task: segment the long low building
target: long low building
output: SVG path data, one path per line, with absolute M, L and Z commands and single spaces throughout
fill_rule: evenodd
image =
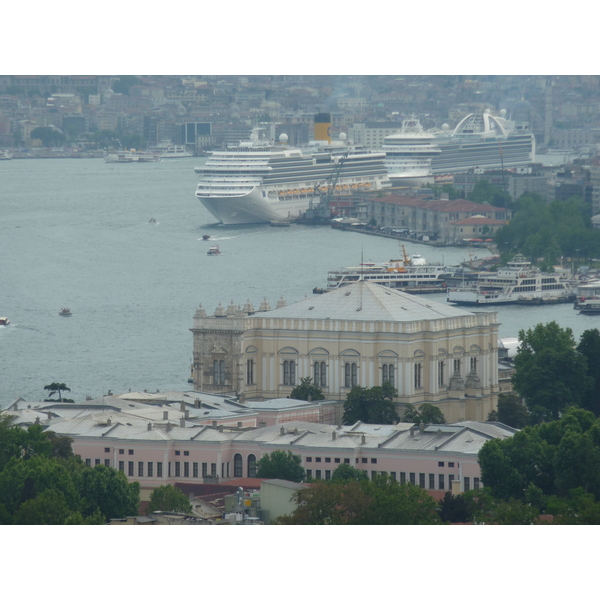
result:
M 419 426 L 411 423 L 376 425 L 357 422 L 352 427 L 297 420 L 268 426 L 253 407 L 224 398 L 231 410 L 216 406 L 210 408 L 207 400 L 199 408 L 193 393 L 167 393 L 162 396 L 189 396 L 184 400 L 170 403 L 151 397 L 142 402 L 114 396 L 78 404 L 41 403 L 33 404 L 19 400 L 7 410 L 23 426 L 38 422 L 57 434 L 72 437 L 74 450 L 89 466 L 104 465 L 123 471 L 130 481 L 138 481 L 142 489 L 142 499 L 147 499 L 151 490 L 159 485 L 230 480 L 256 476 L 256 466 L 261 457 L 276 450 L 290 451 L 299 456 L 308 476 L 314 479 L 330 479 L 338 465 L 347 464 L 366 472 L 370 478 L 384 472 L 401 482 L 409 482 L 430 490 L 451 490 L 453 482 L 459 482 L 461 492 L 476 488 L 481 484 L 477 453 L 488 439 L 511 437 L 516 430 L 502 424 L 467 421 L 452 424 Z M 321 411 L 321 404 L 294 400 L 295 407 L 285 404 L 286 398 L 271 405 L 271 411 L 287 418 L 308 411 Z

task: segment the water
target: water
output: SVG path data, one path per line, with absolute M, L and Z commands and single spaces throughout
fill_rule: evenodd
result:
M 0 328 L 0 406 L 5 406 L 20 396 L 31 401 L 46 398 L 44 386 L 55 381 L 66 383 L 74 400 L 100 396 L 108 391 L 187 389 L 192 353 L 192 317 L 200 302 L 210 315 L 219 303 L 243 304 L 248 297 L 257 309 L 265 296 L 273 308 L 282 295 L 289 304 L 312 294 L 313 287 L 326 287 L 326 271 L 359 264 L 362 251 L 365 261 L 381 262 L 402 255 L 396 240 L 321 227 L 296 226 L 281 228 L 260 225 L 229 228 L 215 225 L 215 221 L 194 196 L 197 178 L 193 169 L 200 159 L 181 159 L 144 164 L 107 164 L 101 159 L 43 159 L 0 161 L 0 271 L 0 315 L 11 319 L 10 327 Z M 597 326 L 595 317 L 581 316 L 568 305 L 533 307 L 511 306 L 499 307 L 500 336 L 517 336 L 519 329 L 554 320 L 573 329 L 578 339 L 583 330 Z M 451 265 L 468 258 L 468 248 L 439 249 L 418 244 L 406 244 L 406 252 Z M 205 254 L 212 242 L 220 245 L 222 254 L 216 257 Z M 74 316 L 66 318 L 58 314 L 63 305 L 70 308 Z M 433 295 L 429 298 L 445 302 L 445 295 Z M 202 234 L 212 235 L 212 241 L 202 241 Z

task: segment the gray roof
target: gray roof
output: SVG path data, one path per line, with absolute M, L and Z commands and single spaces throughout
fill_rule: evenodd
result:
M 440 303 L 366 281 L 359 281 L 352 284 L 321 295 L 315 296 L 281 308 L 257 315 L 263 318 L 306 319 L 323 319 L 357 321 L 384 321 L 409 322 L 469 316 L 474 314 L 445 303 Z

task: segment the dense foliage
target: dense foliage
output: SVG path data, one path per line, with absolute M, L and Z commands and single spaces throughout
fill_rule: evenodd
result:
M 529 424 L 529 413 L 526 407 L 516 394 L 511 393 L 507 394 L 500 394 L 498 400 L 498 410 L 490 412 L 487 419 L 489 421 L 496 421 L 517 429 L 521 429 Z
M 343 425 L 350 425 L 360 421 L 364 423 L 379 424 L 391 424 L 399 420 L 396 410 L 396 405 L 393 399 L 397 396 L 397 390 L 388 382 L 384 382 L 381 386 L 377 386 L 370 388 L 365 388 L 358 386 L 353 387 L 347 395 L 347 398 L 344 404 L 344 410 L 342 421 Z
M 533 329 L 519 331 L 520 344 L 515 359 L 515 373 L 512 379 L 515 392 L 524 399 L 531 415 L 532 423 L 557 419 L 570 405 L 585 406 L 595 380 L 588 374 L 588 363 L 586 357 L 577 350 L 572 332 L 569 328 L 563 329 L 554 321 L 547 324 L 539 324 Z
M 329 481 L 321 480 L 312 484 L 308 488 L 298 491 L 294 496 L 297 507 L 293 514 L 276 520 L 278 524 L 302 525 L 420 525 L 440 523 L 436 501 L 424 490 L 411 484 L 401 484 L 385 475 L 373 479 L 351 480 L 336 478 L 334 473 L 334 478 Z
M 405 410 L 402 421 L 407 423 L 442 424 L 446 423 L 446 420 L 439 407 L 427 403 L 424 404 L 418 409 L 413 406 L 410 406 Z
M 80 458 L 73 455 L 70 439 L 50 432 L 44 432 L 41 426 L 35 425 L 25 429 L 13 426 L 9 417 L 0 415 L 0 524 L 101 524 L 112 518 L 137 515 L 139 503 L 139 483 L 129 483 L 123 473 L 102 465 L 87 467 Z
M 515 213 L 509 223 L 498 231 L 495 237 L 496 244 L 503 253 L 520 252 L 534 260 L 540 259 L 556 265 L 563 258 L 582 259 L 600 256 L 600 231 L 592 228 L 589 209 L 580 198 L 574 197 L 566 201 L 556 200 L 548 204 L 540 197 L 535 194 L 521 196 L 516 202 Z
M 295 399 L 314 401 L 325 399 L 321 389 L 312 383 L 312 378 L 310 377 L 300 378 L 300 384 L 293 389 L 289 397 Z
M 576 507 L 581 505 L 589 515 L 600 513 L 594 505 L 600 501 L 600 420 L 588 411 L 578 408 L 570 408 L 561 419 L 526 428 L 507 439 L 494 439 L 485 443 L 478 455 L 483 483 L 496 500 L 527 502 L 540 511 L 564 516 L 571 513 L 571 521 L 577 513 Z
M 256 464 L 257 468 L 257 472 L 256 476 L 260 478 L 280 479 L 297 482 L 302 482 L 305 478 L 305 471 L 301 464 L 301 457 L 293 454 L 291 451 L 276 450 L 268 454 L 264 455 Z
M 183 513 L 190 514 L 192 509 L 189 498 L 179 489 L 171 485 L 164 485 L 156 488 L 151 492 L 149 504 L 147 508 L 147 512 L 162 511 Z

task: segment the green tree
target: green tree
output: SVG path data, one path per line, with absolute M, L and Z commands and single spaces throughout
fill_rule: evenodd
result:
M 310 377 L 300 378 L 300 384 L 293 389 L 289 397 L 295 399 L 314 401 L 325 399 L 321 389 L 312 383 L 312 378 Z
M 426 403 L 417 409 L 413 406 L 409 406 L 405 411 L 402 421 L 407 423 L 442 424 L 446 423 L 445 418 L 439 407 Z
M 554 321 L 547 324 L 539 324 L 533 329 L 519 331 L 520 344 L 515 359 L 515 373 L 512 379 L 514 391 L 524 398 L 527 406 L 534 416 L 542 420 L 558 419 L 569 405 L 582 405 L 591 388 L 593 381 L 587 373 L 586 358 L 576 351 L 574 339 L 570 328 L 563 329 Z
M 115 93 L 119 93 L 127 95 L 129 94 L 130 87 L 140 84 L 140 80 L 135 76 L 131 75 L 123 75 L 117 80 L 112 84 L 112 88 Z
M 472 521 L 474 508 L 472 498 L 464 494 L 453 495 L 450 491 L 446 491 L 443 499 L 439 501 L 439 514 L 443 523 L 467 523 Z
M 336 482 L 359 481 L 368 479 L 367 474 L 363 471 L 355 468 L 348 464 L 344 463 L 345 464 L 341 464 L 333 471 L 331 481 L 335 483 Z
M 37 127 L 32 130 L 30 135 L 31 139 L 39 139 L 44 147 L 52 147 L 61 145 L 64 141 L 65 137 L 59 130 L 53 127 Z
M 137 515 L 139 511 L 139 482 L 129 482 L 123 472 L 103 465 L 97 465 L 92 468 L 83 466 L 75 472 L 74 479 L 77 485 L 81 499 L 81 512 L 84 518 L 91 516 L 98 508 L 106 519 L 127 517 Z
M 275 450 L 269 454 L 265 454 L 257 463 L 257 477 L 261 478 L 280 479 L 297 482 L 302 482 L 305 478 L 305 471 L 301 464 L 301 457 L 293 454 L 291 451 Z
M 54 383 L 44 386 L 44 390 L 50 390 L 49 397 L 50 397 L 57 393 L 59 398 L 58 401 L 63 403 L 62 392 L 71 391 L 66 385 L 65 383 L 61 383 L 53 382 Z
M 148 513 L 159 511 L 175 512 L 189 514 L 193 511 L 189 498 L 179 489 L 171 485 L 158 486 L 153 490 L 150 496 L 150 502 L 147 509 Z
M 14 524 L 21 525 L 63 525 L 71 512 L 63 494 L 59 491 L 54 489 L 46 489 L 34 498 L 25 501 L 16 512 L 14 516 Z
M 343 424 L 348 425 L 361 421 L 364 423 L 383 424 L 391 424 L 398 421 L 398 416 L 396 410 L 396 405 L 393 398 L 397 397 L 397 390 L 388 382 L 384 382 L 381 386 L 377 386 L 370 388 L 365 388 L 358 386 L 353 387 L 347 395 L 347 398 L 344 404 L 344 411 L 342 419 Z
M 519 399 L 517 395 L 513 393 L 507 394 L 500 394 L 498 401 L 497 421 L 514 428 L 521 429 L 528 424 L 529 414 L 526 407 Z
M 582 407 L 594 413 L 596 417 L 600 416 L 600 333 L 598 329 L 591 329 L 583 332 L 576 350 L 587 359 L 587 375 L 593 379 L 593 383 L 589 394 L 582 400 Z
M 474 202 L 489 204 L 499 207 L 508 208 L 512 206 L 512 200 L 510 195 L 491 183 L 486 179 L 482 179 L 477 182 L 468 198 L 470 200 Z
M 538 509 L 523 501 L 512 498 L 505 500 L 501 500 L 491 495 L 488 490 L 484 489 L 466 493 L 467 501 L 472 501 L 473 511 L 473 518 L 474 522 L 479 523 L 501 525 L 529 525 L 537 523 L 540 513 Z

